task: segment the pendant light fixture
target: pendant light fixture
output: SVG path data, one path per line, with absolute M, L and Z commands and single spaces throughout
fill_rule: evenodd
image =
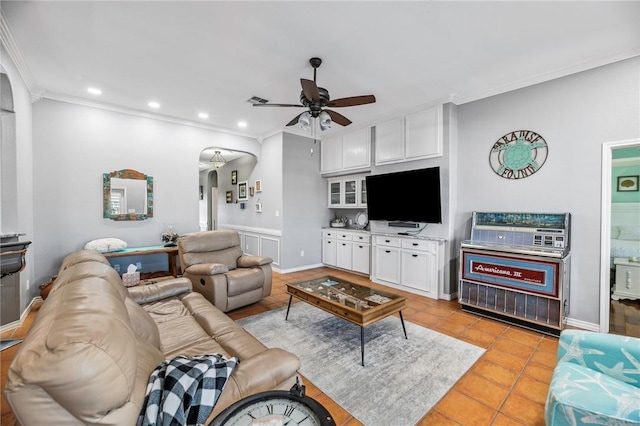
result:
M 217 168 L 219 168 L 226 164 L 226 161 L 222 156 L 220 151 L 215 151 L 213 156 L 211 157 L 210 162 L 211 165 Z

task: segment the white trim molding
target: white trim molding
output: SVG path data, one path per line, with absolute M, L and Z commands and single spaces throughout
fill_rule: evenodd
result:
M 37 85 L 30 72 L 18 48 L 7 20 L 3 11 L 0 8 L 0 40 L 5 47 L 11 59 L 15 65 L 21 77 L 30 93 L 31 101 L 34 102 L 42 98 L 43 92 Z
M 16 329 L 22 326 L 26 318 L 32 309 L 36 302 L 41 302 L 43 301 L 42 297 L 38 296 L 33 298 L 27 307 L 23 312 L 18 320 L 11 322 L 11 323 L 0 326 L 0 333 L 4 333 L 8 331 Z

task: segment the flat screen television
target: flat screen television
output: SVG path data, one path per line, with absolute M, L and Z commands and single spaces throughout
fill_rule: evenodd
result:
M 366 176 L 366 183 L 368 220 L 374 220 L 396 222 L 442 223 L 441 210 L 440 171 L 439 166 L 430 168 Z

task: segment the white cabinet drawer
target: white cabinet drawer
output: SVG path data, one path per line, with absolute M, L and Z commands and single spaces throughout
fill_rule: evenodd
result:
M 396 237 L 382 236 L 375 236 L 374 239 L 374 244 L 384 246 L 396 247 L 400 247 L 401 245 L 401 239 Z
M 402 249 L 410 249 L 422 251 L 433 251 L 435 250 L 433 242 L 429 241 L 412 239 L 402 239 L 401 244 Z
M 324 238 L 335 239 L 337 234 L 335 231 L 327 230 L 323 230 L 322 234 L 322 238 Z
M 336 234 L 336 238 L 339 240 L 347 241 L 351 241 L 353 237 L 353 234 L 348 232 L 337 232 Z
M 371 239 L 370 234 L 358 233 L 354 233 L 353 236 L 353 240 L 354 242 L 363 243 L 370 243 Z

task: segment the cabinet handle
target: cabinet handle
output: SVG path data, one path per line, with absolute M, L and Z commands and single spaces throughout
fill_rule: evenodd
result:
M 416 243 L 412 243 L 413 246 L 417 246 L 420 244 Z
M 386 253 L 390 253 L 390 250 L 385 250 Z
M 364 247 L 362 246 L 358 246 L 358 248 L 362 249 Z
M 341 245 L 346 246 L 346 244 L 344 243 Z
M 385 240 L 386 243 L 389 243 L 391 241 L 389 240 Z
M 413 256 L 414 258 L 419 256 L 416 254 L 412 254 L 412 258 Z

